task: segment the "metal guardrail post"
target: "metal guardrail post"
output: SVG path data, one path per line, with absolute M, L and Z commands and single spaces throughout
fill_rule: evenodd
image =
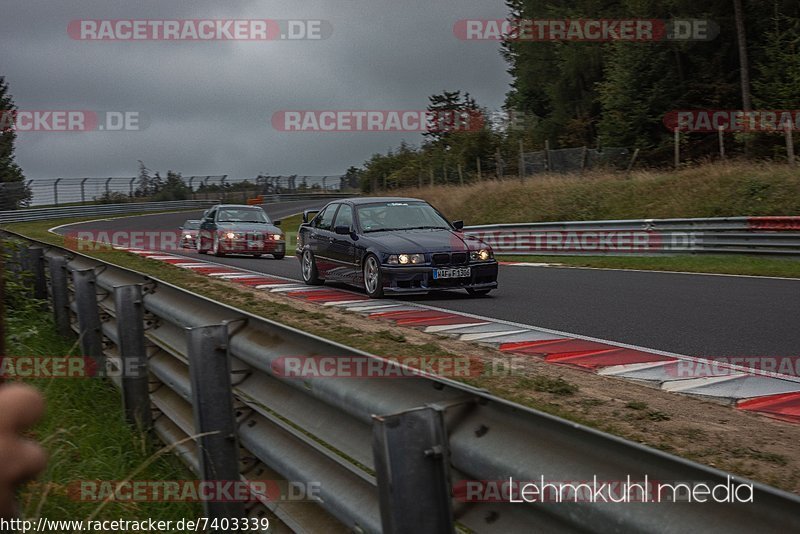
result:
M 427 407 L 388 416 L 375 416 L 373 422 L 373 450 L 380 503 L 383 531 L 388 534 L 412 532 L 436 534 L 454 531 L 454 525 L 451 496 L 447 444 L 442 412 L 431 407 Z
M 226 481 L 236 481 L 240 480 L 239 465 L 239 448 L 233 404 L 233 395 L 230 375 L 231 367 L 228 351 L 228 330 L 226 324 L 188 328 L 188 348 L 195 430 L 198 435 L 198 448 L 200 452 L 200 475 L 203 480 Z M 245 518 L 245 507 L 243 502 L 204 502 L 205 515 L 210 518 Z
M 122 361 L 122 391 L 124 412 L 128 421 L 144 432 L 152 427 L 152 415 L 150 407 L 147 359 L 144 331 L 144 317 L 142 295 L 142 286 L 137 284 L 114 287 L 114 296 L 120 356 Z
M 71 326 L 69 304 L 69 296 L 67 282 L 67 261 L 65 257 L 59 255 L 49 257 L 49 267 L 50 281 L 54 319 L 58 334 L 63 337 L 67 337 L 71 335 Z
M 96 278 L 93 269 L 73 270 L 74 297 L 76 302 L 79 328 L 80 344 L 82 355 L 92 357 L 97 364 L 97 369 L 105 369 L 105 357 L 103 351 L 103 346 L 101 326 L 97 301 Z
M 40 247 L 29 247 L 26 251 L 26 268 L 33 276 L 32 281 L 33 293 L 34 299 L 47 300 L 47 285 L 44 266 L 44 250 Z

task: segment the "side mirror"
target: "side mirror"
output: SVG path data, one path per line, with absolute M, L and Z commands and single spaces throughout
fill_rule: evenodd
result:
M 351 229 L 349 226 L 345 225 L 338 225 L 334 228 L 334 232 L 339 235 L 348 235 L 351 233 Z
M 276 220 L 275 222 L 274 220 L 272 224 L 277 227 L 281 226 L 281 220 Z
M 457 230 L 461 230 L 464 228 L 464 224 L 463 220 L 458 220 L 452 222 L 453 227 Z

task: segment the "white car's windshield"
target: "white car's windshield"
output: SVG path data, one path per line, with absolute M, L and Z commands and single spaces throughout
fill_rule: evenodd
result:
M 259 208 L 240 208 L 232 209 L 229 208 L 225 209 L 221 209 L 217 218 L 217 222 L 238 222 L 253 223 L 268 224 L 270 221 L 265 212 Z
M 358 218 L 362 232 L 369 232 L 418 229 L 451 229 L 449 223 L 433 208 L 425 202 L 411 202 L 389 202 L 363 205 L 357 207 Z

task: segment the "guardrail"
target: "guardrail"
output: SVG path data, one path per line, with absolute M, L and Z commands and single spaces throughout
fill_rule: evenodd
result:
M 14 234 L 24 244 L 13 263 L 32 275 L 35 297 L 49 298 L 58 330 L 65 336 L 73 330 L 79 334 L 82 353 L 95 359 L 100 368 L 126 369 L 114 381 L 121 387 L 125 414 L 140 426 L 153 429 L 204 480 L 278 480 L 317 485 L 318 492 L 310 501 L 274 500 L 246 506 L 241 503 L 204 503 L 208 517 L 260 516 L 269 510 L 295 532 L 337 531 L 436 534 L 462 528 L 478 533 L 543 531 L 550 532 L 781 532 L 800 531 L 800 497 L 754 482 L 752 504 L 552 502 L 512 503 L 458 498 L 467 481 L 600 481 L 666 481 L 670 483 L 743 484 L 746 480 L 495 397 L 485 391 L 427 374 L 395 379 L 287 377 L 275 369 L 280 357 L 306 355 L 374 359 L 379 358 L 211 300 L 143 274 Z
M 800 253 L 800 217 L 747 217 L 655 219 L 498 224 L 466 227 L 465 232 L 480 237 L 490 244 L 497 255 L 530 254 L 553 255 L 649 255 L 687 253 L 796 255 Z
M 44 208 L 25 209 L 6 211 L 0 211 L 0 224 L 16 222 L 24 222 L 75 217 L 115 215 L 153 211 L 204 209 L 219 203 L 218 199 L 208 200 L 190 200 L 110 204 L 100 204 Z M 328 193 L 309 193 L 307 194 L 277 194 L 264 196 L 264 203 L 320 199 L 324 200 L 354 196 L 350 194 Z

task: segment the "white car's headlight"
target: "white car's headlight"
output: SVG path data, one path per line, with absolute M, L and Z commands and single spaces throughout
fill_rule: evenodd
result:
M 403 254 L 395 255 L 390 255 L 387 260 L 388 264 L 395 264 L 403 265 L 420 264 L 425 262 L 424 254 L 407 254 Z
M 278 240 L 282 239 L 282 235 L 280 234 L 272 234 L 271 237 L 272 239 L 277 241 Z
M 226 233 L 226 238 L 231 239 L 235 239 L 237 236 L 237 234 L 233 232 L 230 232 Z
M 472 261 L 486 261 L 492 258 L 493 254 L 491 250 L 485 249 L 479 249 L 481 250 L 471 252 L 470 257 Z
M 187 233 L 187 234 L 184 235 L 185 239 L 186 237 L 187 239 L 192 237 L 192 235 Z

